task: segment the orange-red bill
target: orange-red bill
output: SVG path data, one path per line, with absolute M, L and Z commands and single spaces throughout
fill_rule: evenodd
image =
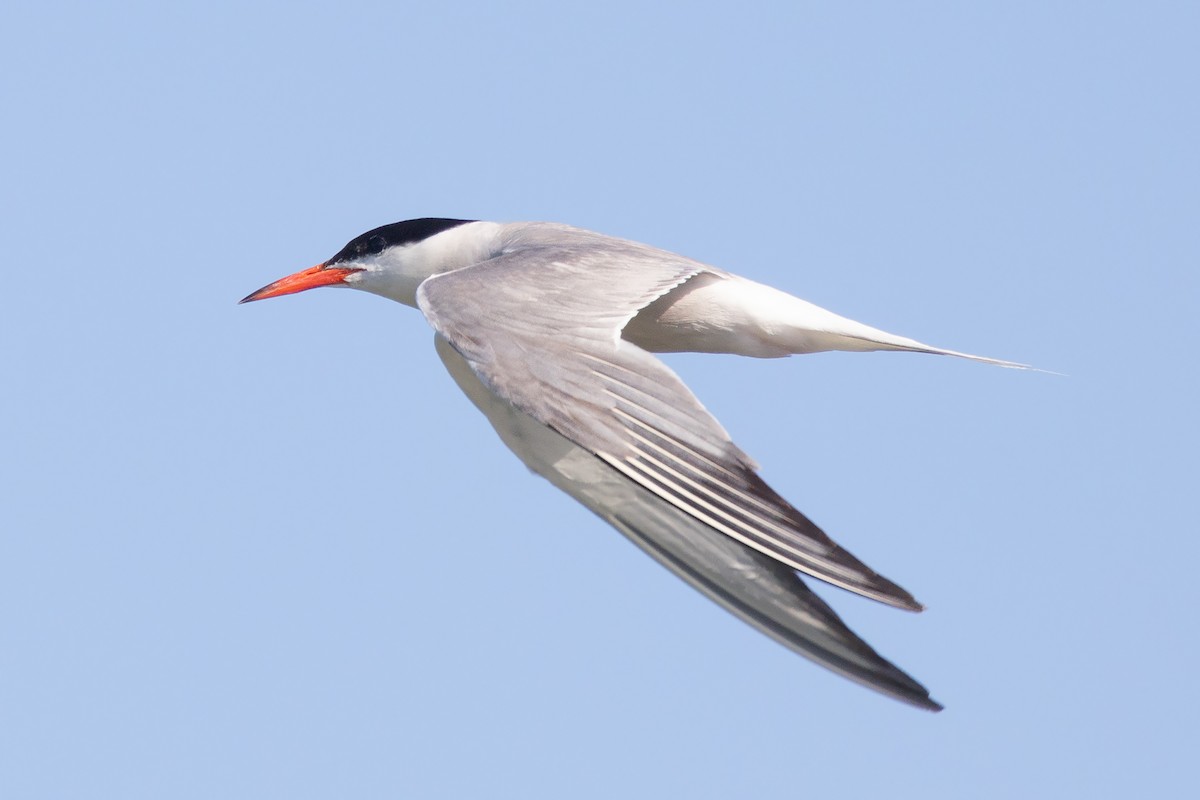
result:
M 349 275 L 359 270 L 336 267 L 326 269 L 322 263 L 313 267 L 293 274 L 276 281 L 250 294 L 239 302 L 244 303 L 296 293 L 319 287 L 339 284 Z

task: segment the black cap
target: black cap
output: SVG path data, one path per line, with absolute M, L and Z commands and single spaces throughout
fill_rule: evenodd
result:
M 415 243 L 447 230 L 472 221 L 468 220 L 441 218 L 422 218 L 393 223 L 376 228 L 360 235 L 349 242 L 334 256 L 324 263 L 328 266 L 333 265 L 341 261 L 355 260 L 367 256 L 377 254 L 390 247 Z

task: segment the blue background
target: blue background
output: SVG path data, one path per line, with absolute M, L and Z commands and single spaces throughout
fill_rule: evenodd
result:
M 1196 363 L 1200 198 L 1200 13 L 1189 3 L 451 4 L 12 3 L 0 23 L 3 387 L 0 416 L 0 797 L 15 798 L 894 796 L 923 798 L 1178 795 L 1194 783 L 1197 702 Z M 774 362 L 696 355 L 668 359 L 782 492 L 854 552 L 930 606 L 924 615 L 903 614 L 825 586 L 819 590 L 870 643 L 926 684 L 948 710 L 926 715 L 826 673 L 742 625 L 659 568 L 616 533 L 520 466 L 445 375 L 419 313 L 360 293 L 324 291 L 238 308 L 236 300 L 269 281 L 327 258 L 353 236 L 378 224 L 425 215 L 564 221 L 672 249 L 779 287 L 869 324 L 946 347 L 1031 363 L 1066 377 L 904 354 L 825 354 Z

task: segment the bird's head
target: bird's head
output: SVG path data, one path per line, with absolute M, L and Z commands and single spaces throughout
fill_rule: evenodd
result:
M 278 280 L 252 293 L 239 302 L 244 303 L 300 292 L 324 286 L 347 286 L 379 294 L 409 305 L 415 305 L 415 291 L 420 282 L 436 273 L 466 265 L 457 263 L 460 251 L 466 251 L 467 264 L 478 260 L 470 246 L 478 236 L 454 237 L 444 235 L 465 225 L 482 225 L 466 220 L 435 218 L 422 218 L 386 225 L 364 233 L 348 242 L 336 255 L 326 261 Z

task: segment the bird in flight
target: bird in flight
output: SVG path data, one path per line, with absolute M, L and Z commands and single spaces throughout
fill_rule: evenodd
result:
M 424 217 L 383 226 L 357 236 L 329 260 L 269 284 L 241 300 L 245 303 L 331 285 L 361 289 L 419 309 L 434 329 L 436 351 L 461 390 L 484 413 L 502 440 L 527 466 L 610 523 L 658 562 L 726 609 L 794 651 L 846 677 L 914 706 L 936 711 L 942 708 L 922 685 L 871 649 L 803 582 L 802 573 L 903 610 L 922 610 L 913 596 L 841 547 L 758 477 L 757 467 L 677 376 L 652 353 L 689 351 L 769 358 L 822 351 L 902 351 L 950 355 L 1010 367 L 1023 365 L 936 348 L 855 322 L 771 287 L 654 247 L 560 224 L 535 222 L 505 223 Z

